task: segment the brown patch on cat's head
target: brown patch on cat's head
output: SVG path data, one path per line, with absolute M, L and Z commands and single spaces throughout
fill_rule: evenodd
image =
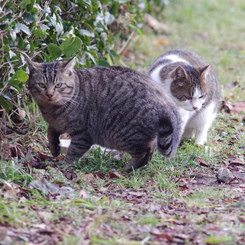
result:
M 173 96 L 182 101 L 191 96 L 191 90 L 190 86 L 191 86 L 190 78 L 187 72 L 182 66 L 178 66 L 177 68 L 173 70 L 170 74 L 170 78 L 174 79 L 173 80 L 170 86 L 170 89 Z
M 199 68 L 200 77 L 201 87 L 202 92 L 205 94 L 207 93 L 207 87 L 206 80 L 207 76 L 210 71 L 210 65 L 206 65 L 208 66 L 205 66 L 201 68 Z
M 177 98 L 178 100 L 183 101 L 191 99 L 196 89 L 200 90 L 201 93 L 204 98 L 207 94 L 207 90 L 206 77 L 209 71 L 209 65 L 201 68 L 195 68 L 188 66 L 182 67 L 184 66 L 179 66 L 173 70 L 170 74 L 170 78 L 173 79 L 173 80 L 170 86 L 170 90 L 173 96 Z

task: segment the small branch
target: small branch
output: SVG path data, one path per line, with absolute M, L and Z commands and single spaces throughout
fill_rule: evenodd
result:
M 125 42 L 123 46 L 117 53 L 120 55 L 124 50 L 127 46 L 131 40 L 134 34 L 135 34 L 135 29 L 130 35 L 126 42 Z

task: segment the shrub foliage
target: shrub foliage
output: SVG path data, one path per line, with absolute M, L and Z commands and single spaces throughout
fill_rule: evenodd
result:
M 119 57 L 114 49 L 115 41 L 122 41 L 127 39 L 132 29 L 139 29 L 142 22 L 142 13 L 151 6 L 151 2 L 160 2 L 155 0 L 150 1 L 144 0 L 127 1 L 121 0 L 72 0 L 58 1 L 26 0 L 18 1 L 14 0 L 12 1 L 1 1 L 0 6 L 0 72 L 1 76 L 0 83 L 0 103 L 1 107 L 8 111 L 16 104 L 20 104 L 19 97 L 23 93 L 24 85 L 28 78 L 26 71 L 26 67 L 24 57 L 25 54 L 39 62 L 50 62 L 54 60 L 65 59 L 75 55 L 77 56 L 77 64 L 79 67 L 95 65 L 107 66 L 113 63 Z

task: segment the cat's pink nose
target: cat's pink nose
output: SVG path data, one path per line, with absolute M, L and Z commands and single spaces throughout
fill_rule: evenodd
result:
M 197 110 L 199 108 L 197 107 L 193 107 L 194 110 Z

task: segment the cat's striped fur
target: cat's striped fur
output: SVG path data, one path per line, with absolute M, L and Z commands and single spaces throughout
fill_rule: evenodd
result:
M 216 116 L 220 100 L 220 86 L 218 78 L 211 66 L 198 55 L 193 52 L 186 50 L 170 50 L 157 58 L 151 65 L 148 72 L 149 76 L 163 87 L 177 105 L 181 118 L 182 129 L 183 137 L 195 137 L 195 142 L 198 144 L 202 144 L 206 142 L 207 138 L 207 133 L 212 123 Z
M 132 156 L 132 159 L 126 167 L 127 171 L 140 167 L 146 164 L 151 157 L 156 147 L 164 155 L 173 157 L 179 144 L 180 136 L 179 115 L 175 105 L 162 88 L 148 77 L 130 69 L 122 67 L 94 68 L 74 69 L 75 59 L 65 62 L 43 63 L 32 62 L 31 60 L 27 59 L 30 72 L 29 76 L 28 85 L 31 93 L 39 106 L 44 119 L 49 124 L 48 131 L 48 137 L 51 153 L 55 156 L 59 155 L 60 151 L 59 146 L 59 136 L 63 133 L 68 133 L 71 138 L 71 144 L 65 158 L 66 162 L 71 163 L 79 158 L 94 144 L 97 144 L 109 148 L 127 152 Z

